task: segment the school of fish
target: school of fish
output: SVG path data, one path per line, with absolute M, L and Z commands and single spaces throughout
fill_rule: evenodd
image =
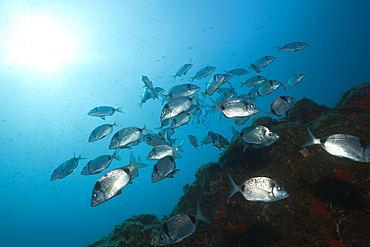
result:
M 180 152 L 185 154 L 181 144 L 175 145 L 176 138 L 171 138 L 175 133 L 175 129 L 187 124 L 191 120 L 196 124 L 202 124 L 207 128 L 206 117 L 220 111 L 224 117 L 234 119 L 235 125 L 244 125 L 251 116 L 261 112 L 256 103 L 258 98 L 272 93 L 281 87 L 286 91 L 288 87 L 293 87 L 302 81 L 306 75 L 299 73 L 293 74 L 283 83 L 272 79 L 268 79 L 261 75 L 253 75 L 241 83 L 241 87 L 245 86 L 251 88 L 248 94 L 238 94 L 231 81 L 235 77 L 244 76 L 255 73 L 261 73 L 278 58 L 272 56 L 264 56 L 257 59 L 246 68 L 236 68 L 212 75 L 217 68 L 213 66 L 205 66 L 194 74 L 188 83 L 175 85 L 166 92 L 163 88 L 154 86 L 148 76 L 142 75 L 142 81 L 144 85 L 144 91 L 142 95 L 140 105 L 151 99 L 156 100 L 162 100 L 162 109 L 158 111 L 158 117 L 161 122 L 158 133 L 153 133 L 147 122 L 143 128 L 128 126 L 117 131 L 112 136 L 108 149 L 115 149 L 113 155 L 104 155 L 98 156 L 88 161 L 81 171 L 81 175 L 91 175 L 98 174 L 109 167 L 113 160 L 121 160 L 118 152 L 122 149 L 131 148 L 144 142 L 152 148 L 145 160 L 156 160 L 152 168 L 152 184 L 167 178 L 171 178 L 180 171 L 176 166 L 176 159 L 181 158 Z M 239 132 L 232 127 L 233 138 L 229 141 L 223 136 L 210 130 L 200 139 L 190 133 L 188 137 L 189 142 L 197 150 L 204 145 L 210 144 L 220 149 L 225 148 L 231 143 L 239 139 L 244 146 L 243 153 L 249 148 L 262 148 L 270 145 L 279 140 L 280 136 L 262 125 L 246 127 Z M 139 169 L 147 167 L 142 161 L 140 157 L 136 158 L 131 151 L 129 164 L 112 170 L 106 173 L 98 179 L 93 187 L 91 197 L 91 206 L 95 207 L 121 194 L 123 189 L 139 174 Z M 307 127 L 309 138 L 301 147 L 317 144 L 321 146 L 329 153 L 336 156 L 358 162 L 370 162 L 370 145 L 357 137 L 344 134 L 337 134 L 321 139 L 316 138 Z M 275 180 L 265 177 L 259 177 L 247 178 L 238 186 L 228 173 L 227 175 L 231 188 L 228 198 L 239 192 L 249 201 L 275 202 L 288 197 L 289 193 Z M 158 246 L 164 246 L 179 242 L 194 232 L 199 220 L 211 223 L 207 217 L 203 215 L 198 202 L 196 215 L 180 214 L 171 217 L 163 224 L 158 237 Z M 291 96 L 279 96 L 271 104 L 268 114 L 280 117 L 291 108 L 296 99 Z M 80 160 L 86 158 L 81 156 L 72 158 L 62 163 L 52 173 L 50 181 L 64 178 L 73 172 L 77 167 Z M 88 142 L 94 142 L 105 138 L 111 134 L 118 123 L 100 125 L 93 130 L 88 138 Z M 123 113 L 122 107 L 116 108 L 109 106 L 97 106 L 89 111 L 87 115 L 103 119 L 116 113 Z M 281 47 L 277 47 L 278 51 L 296 52 L 309 47 L 305 42 L 292 42 Z M 187 63 L 180 67 L 173 78 L 185 76 L 192 68 L 194 64 Z M 211 76 L 204 88 L 193 83 Z M 212 106 L 206 105 L 207 98 L 211 102 Z M 214 94 L 218 94 L 217 98 L 211 98 Z

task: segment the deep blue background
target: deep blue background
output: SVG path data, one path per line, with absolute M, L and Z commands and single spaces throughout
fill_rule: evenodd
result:
M 207 145 L 198 151 L 188 144 L 187 134 L 192 134 L 201 139 L 206 131 L 211 130 L 222 134 L 230 140 L 232 120 L 222 118 L 220 123 L 218 113 L 206 119 L 210 129 L 205 130 L 203 126 L 187 125 L 176 130 L 176 137 L 184 142 L 185 155 L 176 162 L 180 171 L 173 179 L 166 179 L 154 184 L 150 183 L 153 161 L 147 161 L 148 167 L 140 170 L 140 176 L 124 189 L 121 195 L 95 208 L 90 207 L 91 190 L 95 182 L 101 175 L 80 176 L 81 170 L 88 160 L 100 155 L 113 153 L 108 147 L 110 137 L 94 143 L 87 142 L 90 132 L 99 125 L 117 120 L 121 126 L 113 131 L 130 126 L 143 127 L 147 120 L 152 128 L 159 127 L 160 101 L 149 101 L 140 108 L 139 104 L 143 86 L 141 76 L 146 75 L 158 86 L 168 89 L 176 84 L 187 82 L 201 68 L 208 65 L 217 67 L 215 74 L 238 67 L 247 68 L 250 63 L 265 55 L 277 56 L 276 60 L 261 73 L 265 77 L 285 82 L 291 74 L 303 72 L 306 76 L 301 83 L 285 92 L 281 88 L 272 94 L 259 99 L 256 103 L 259 108 L 268 112 L 270 103 L 278 96 L 287 95 L 300 99 L 305 97 L 334 108 L 342 93 L 359 83 L 370 81 L 369 56 L 370 32 L 369 25 L 370 1 L 327 1 L 323 0 L 295 1 L 174 1 L 170 0 L 164 1 L 13 1 L 7 0 L 0 3 L 1 44 L 0 77 L 0 217 L 1 246 L 83 246 L 104 236 L 130 215 L 146 213 L 156 214 L 160 217 L 169 213 L 182 193 L 182 187 L 194 180 L 194 173 L 201 164 L 218 159 L 219 149 Z M 79 37 L 78 50 L 75 60 L 57 67 L 51 72 L 14 64 L 8 65 L 8 46 L 6 42 L 17 22 L 27 15 L 39 15 L 52 16 Z M 74 152 L 78 155 L 82 153 L 89 158 L 82 161 L 76 171 L 62 180 L 49 181 L 52 171 L 62 162 L 72 157 Z M 99 105 L 124 106 L 124 114 L 117 113 L 105 121 L 85 115 L 89 110 Z M 302 41 L 309 44 L 308 48 L 295 53 L 279 52 L 274 46 L 281 46 L 294 41 Z M 188 75 L 175 81 L 171 77 L 185 62 L 194 64 Z M 144 160 L 151 148 L 143 143 L 131 149 L 135 155 L 140 155 Z M 108 170 L 129 164 L 129 151 L 121 150 L 122 162 L 114 161 Z M 231 81 L 239 93 L 247 93 L 249 88 L 240 89 L 239 82 L 250 78 L 251 74 L 239 78 L 234 77 Z M 208 78 L 195 82 L 204 89 Z

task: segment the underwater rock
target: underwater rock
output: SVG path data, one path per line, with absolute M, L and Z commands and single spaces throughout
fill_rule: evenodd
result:
M 319 105 L 308 99 L 299 100 L 287 113 L 286 117 L 276 120 L 266 117 L 256 118 L 252 124 L 262 124 L 280 136 L 279 140 L 267 147 L 258 149 L 248 148 L 243 154 L 243 145 L 239 140 L 232 143 L 223 152 L 217 162 L 211 162 L 200 166 L 195 175 L 195 181 L 184 186 L 184 193 L 169 216 L 181 213 L 195 214 L 197 200 L 201 205 L 204 214 L 210 219 L 211 225 L 200 221 L 196 230 L 191 236 L 172 246 L 181 247 L 190 246 L 195 247 L 214 246 L 218 247 L 273 246 L 370 246 L 369 208 L 370 204 L 370 164 L 350 161 L 331 155 L 318 145 L 300 148 L 303 142 L 308 138 L 306 126 L 310 128 L 315 136 L 322 137 L 337 133 L 356 135 L 370 144 L 370 112 L 367 108 L 370 104 L 369 93 L 370 83 L 365 83 L 352 88 L 344 94 L 334 109 Z M 164 220 L 160 222 L 154 215 L 143 223 L 135 221 L 141 216 L 134 216 L 115 228 L 111 235 L 88 246 L 150 246 L 152 237 L 158 233 Z M 248 178 L 259 176 L 266 176 L 278 181 L 290 194 L 289 198 L 274 202 L 249 202 L 239 193 L 228 199 L 228 193 L 231 187 L 227 177 L 228 172 L 237 184 Z M 129 242 L 131 238 L 135 238 L 137 242 Z

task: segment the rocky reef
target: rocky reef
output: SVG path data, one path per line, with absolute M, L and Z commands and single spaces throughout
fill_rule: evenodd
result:
M 250 246 L 370 246 L 370 209 L 370 164 L 350 161 L 331 155 L 318 145 L 299 148 L 307 138 L 307 125 L 316 137 L 324 137 L 335 133 L 349 134 L 357 136 L 370 143 L 370 83 L 363 83 L 344 93 L 334 109 L 319 105 L 306 98 L 300 100 L 288 111 L 286 116 L 278 120 L 265 117 L 255 118 L 252 124 L 260 124 L 279 134 L 280 139 L 270 146 L 258 149 L 248 148 L 243 154 L 243 146 L 240 141 L 233 142 L 223 153 L 217 162 L 204 164 L 197 170 L 195 182 L 184 186 L 184 192 L 170 216 L 180 213 L 196 214 L 196 201 L 199 201 L 205 214 L 210 218 L 211 224 L 200 221 L 194 234 L 173 246 L 190 246 L 194 247 L 217 246 L 239 247 Z M 151 246 L 153 237 L 157 235 L 165 219 L 158 220 L 156 216 L 148 215 L 133 216 L 118 226 L 106 237 L 89 245 L 89 247 L 122 246 Z M 232 176 L 235 182 L 239 184 L 247 178 L 262 176 L 270 177 L 279 182 L 289 193 L 290 197 L 280 201 L 268 203 L 246 201 L 239 192 L 229 199 L 227 198 L 230 187 L 227 176 L 228 172 Z

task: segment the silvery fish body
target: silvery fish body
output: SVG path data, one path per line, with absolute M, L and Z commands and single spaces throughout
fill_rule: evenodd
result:
M 217 105 L 222 105 L 227 102 L 231 100 L 231 99 L 236 97 L 237 95 L 238 94 L 234 91 L 230 92 L 229 92 L 218 95 L 220 96 L 215 100 L 217 101 L 215 101 Z
M 106 116 L 110 116 L 117 112 L 123 113 L 120 106 L 120 108 L 114 108 L 110 106 L 99 106 L 94 108 L 87 113 L 87 115 L 92 116 L 99 117 L 103 119 L 104 121 Z
M 146 159 L 149 160 L 159 160 L 167 156 L 171 156 L 174 158 L 181 158 L 181 156 L 176 152 L 179 151 L 184 153 L 184 151 L 182 148 L 182 144 L 181 144 L 177 147 L 176 147 L 169 145 L 159 145 L 154 147 L 149 153 Z
M 305 76 L 305 75 L 300 73 L 296 73 L 289 77 L 288 81 L 286 85 L 286 87 L 291 87 L 299 83 Z
M 260 110 L 257 106 L 246 101 L 242 100 L 230 100 L 219 107 L 220 111 L 221 110 L 225 117 L 229 118 L 240 117 L 245 117 L 253 115 L 258 113 Z
M 167 156 L 161 159 L 154 165 L 152 175 L 152 183 L 158 182 L 159 181 L 167 177 L 169 178 L 173 178 L 173 175 L 179 172 L 181 170 L 176 169 L 176 166 L 174 158 L 171 156 Z
M 244 118 L 239 118 L 235 119 L 234 123 L 238 125 L 242 125 L 246 123 L 250 118 L 251 117 L 242 117 Z
M 256 102 L 257 100 L 257 95 L 246 94 L 242 94 L 238 96 L 237 99 L 246 101 L 252 103 L 252 102 Z
M 165 139 L 168 138 L 170 138 L 175 132 L 175 130 L 171 128 L 163 128 L 165 129 L 161 129 L 159 133 L 160 136 Z
M 353 161 L 369 163 L 370 161 L 370 144 L 363 140 L 355 136 L 350 135 L 346 134 L 335 134 L 330 136 L 326 138 L 317 139 L 311 132 L 308 127 L 307 129 L 309 137 L 309 139 L 300 147 L 304 147 L 312 145 L 317 144 L 321 145 L 326 151 L 332 155 L 342 158 L 345 158 Z
M 163 93 L 164 91 L 164 89 L 160 87 L 156 87 L 154 88 L 154 92 L 150 89 L 146 87 L 145 86 L 142 96 L 141 100 L 141 104 L 146 102 L 146 101 L 150 99 L 154 99 L 157 96 Z
M 142 129 L 135 127 L 127 127 L 116 132 L 112 138 L 109 147 L 109 149 L 123 148 L 127 148 L 130 144 L 133 145 L 134 143 L 137 144 L 141 142 L 141 138 L 142 132 L 147 131 L 148 131 L 148 125 L 147 123 L 143 129 Z
M 207 66 L 203 68 L 196 73 L 194 77 L 192 77 L 192 82 L 195 79 L 201 79 L 211 74 L 216 68 L 212 66 Z
M 282 116 L 285 112 L 289 110 L 294 103 L 296 99 L 294 97 L 286 96 L 280 96 L 274 100 L 270 107 L 271 111 L 271 113 L 277 116 Z
M 229 174 L 228 176 L 229 180 L 231 184 L 232 189 L 230 190 L 228 198 L 232 197 L 236 192 L 241 192 L 245 199 L 249 201 L 255 201 L 272 202 L 281 200 L 290 196 L 287 191 L 279 185 L 279 183 L 269 178 L 265 177 L 256 177 L 245 180 L 240 186 L 236 184 L 233 180 Z
M 190 114 L 186 112 L 183 112 L 181 113 L 175 117 L 171 119 L 170 126 L 170 128 L 176 128 L 181 126 L 184 125 L 190 121 L 191 114 Z
M 268 80 L 265 77 L 261 76 L 254 76 L 250 78 L 245 82 L 243 82 L 242 81 L 241 86 L 245 85 L 249 87 L 252 87 L 260 84 Z
M 154 88 L 152 83 L 147 76 L 142 75 L 142 82 L 144 82 L 144 85 L 148 88 L 154 92 Z
M 191 107 L 192 105 L 193 98 L 181 97 L 177 98 L 172 99 L 165 104 L 162 110 L 161 116 L 160 117 L 160 121 L 163 121 L 174 117 L 185 111 Z
M 191 144 L 192 145 L 198 150 L 199 150 L 198 146 L 199 146 L 198 144 L 197 137 L 193 135 L 188 135 L 188 138 Z
M 229 71 L 224 71 L 235 76 L 240 76 L 244 75 L 248 73 L 248 70 L 247 70 L 243 68 L 237 68 L 233 69 Z
M 253 64 L 259 68 L 263 68 L 272 63 L 276 58 L 277 57 L 269 56 L 264 56 L 260 58 Z
M 57 167 L 52 173 L 50 181 L 53 181 L 57 179 L 61 179 L 72 173 L 74 170 L 78 165 L 79 160 L 84 159 L 86 159 L 80 155 L 79 157 L 74 157 L 64 162 Z
M 228 81 L 231 77 L 225 74 L 215 74 L 206 85 L 206 89 L 205 93 L 209 95 L 211 95 L 224 83 Z
M 222 148 L 226 148 L 229 144 L 228 140 L 226 138 L 219 134 L 211 131 L 209 131 L 209 136 L 211 137 L 212 143 L 212 144 L 220 149 Z
M 204 216 L 200 207 L 199 203 L 197 203 L 197 212 L 195 216 L 186 214 L 178 214 L 171 217 L 164 223 L 161 229 L 158 244 L 159 246 L 163 246 L 172 244 L 177 243 L 194 233 L 196 229 L 197 224 L 200 219 L 208 223 L 210 223 L 209 219 L 205 216 Z
M 250 126 L 245 128 L 239 133 L 232 127 L 233 136 L 232 141 L 233 143 L 236 139 L 240 138 L 244 142 L 248 144 L 252 144 L 257 145 L 268 143 L 270 144 L 278 140 L 279 136 L 275 133 L 270 131 L 267 127 L 260 125 L 256 125 L 258 126 Z
M 282 50 L 286 51 L 293 52 L 299 51 L 309 46 L 307 45 L 309 44 L 307 44 L 303 42 L 291 42 L 291 43 L 284 45 L 286 46 L 280 47 L 276 47 L 279 51 L 280 52 Z
M 264 96 L 269 94 L 273 92 L 277 89 L 282 85 L 279 81 L 273 80 L 268 80 L 257 86 L 255 87 L 258 87 L 258 95 L 260 96 Z
M 145 141 L 148 145 L 153 146 L 157 146 L 161 144 L 164 140 L 160 135 L 156 134 L 152 134 L 148 133 L 145 137 Z
M 95 158 L 89 161 L 84 167 L 81 173 L 83 175 L 91 175 L 99 173 L 103 170 L 109 167 L 114 158 L 115 159 L 119 161 L 121 160 L 119 156 L 118 155 L 119 149 L 117 149 L 113 155 L 102 155 Z
M 134 156 L 131 151 L 130 156 L 130 165 L 126 166 L 115 169 L 107 173 L 100 178 L 95 184 L 92 192 L 91 201 L 91 206 L 94 207 L 103 203 L 120 194 L 122 190 L 126 185 L 130 183 L 131 180 L 137 176 L 137 170 L 146 166 L 145 164 L 140 163 L 136 163 Z
M 185 74 L 191 69 L 193 65 L 191 64 L 185 64 L 179 68 L 175 76 L 175 77 L 179 77 L 183 75 L 187 75 Z
M 197 86 L 193 84 L 181 84 L 173 87 L 168 91 L 167 95 L 165 95 L 166 99 L 168 100 L 172 98 L 184 97 L 188 97 L 194 94 L 201 89 Z
M 92 131 L 89 137 L 88 142 L 93 142 L 101 139 L 108 135 L 113 131 L 113 127 L 117 126 L 115 122 L 114 124 L 104 124 L 97 127 Z

